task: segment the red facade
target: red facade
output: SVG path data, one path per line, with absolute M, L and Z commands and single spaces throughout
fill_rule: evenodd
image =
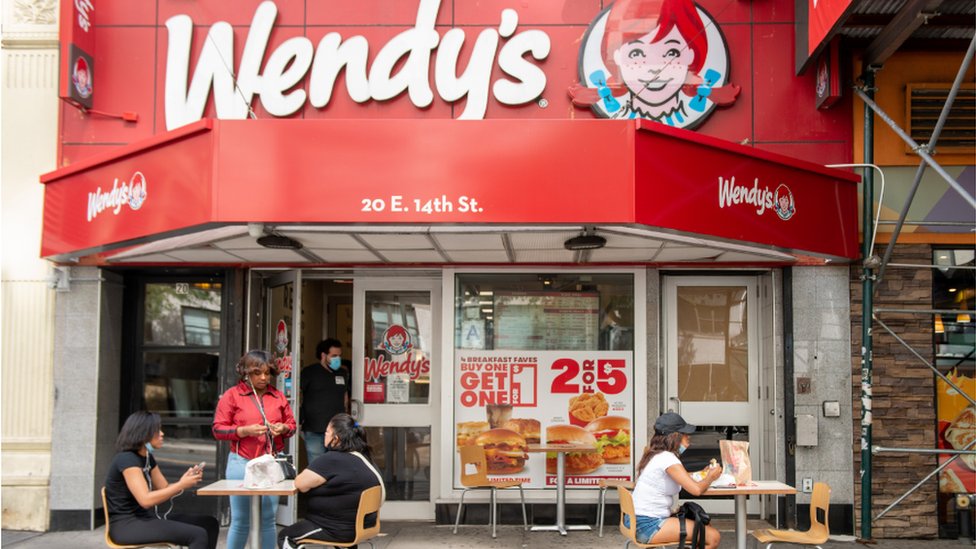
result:
M 442 39 L 451 28 L 464 30 L 465 36 L 458 63 L 459 70 L 466 66 L 476 38 L 485 29 L 499 29 L 502 9 L 511 8 L 518 16 L 514 37 L 499 40 L 499 48 L 525 31 L 542 30 L 552 43 L 546 59 L 532 62 L 544 71 L 547 83 L 539 101 L 509 107 L 488 96 L 485 118 L 544 119 L 594 119 L 592 111 L 573 106 L 566 89 L 578 81 L 579 45 L 590 24 L 610 3 L 597 0 L 558 0 L 542 2 L 418 0 L 339 2 L 329 1 L 277 0 L 274 4 L 277 13 L 262 63 L 290 37 L 304 36 L 314 45 L 327 33 L 338 32 L 344 40 L 362 35 L 369 42 L 369 65 L 390 39 L 416 25 L 421 5 L 437 7 L 435 30 Z M 742 88 L 734 105 L 716 109 L 697 132 L 822 164 L 849 162 L 851 157 L 852 119 L 849 99 L 824 112 L 814 109 L 815 75 L 793 76 L 793 1 L 784 0 L 761 3 L 704 0 L 698 4 L 718 22 L 728 46 L 730 81 Z M 191 0 L 100 0 L 95 21 L 100 83 L 92 108 L 105 113 L 136 112 L 140 119 L 135 123 L 84 113 L 69 104 L 62 105 L 61 166 L 69 165 L 95 153 L 114 150 L 120 145 L 150 137 L 166 130 L 164 96 L 169 35 L 166 20 L 183 13 L 194 22 L 190 71 L 194 70 L 212 24 L 222 20 L 233 26 L 235 58 L 232 64 L 236 72 L 259 0 Z M 319 109 L 307 103 L 290 118 L 366 119 L 457 118 L 465 108 L 465 98 L 450 104 L 435 94 L 429 107 L 417 108 L 404 93 L 385 101 L 354 102 L 346 91 L 345 74 L 338 75 L 330 103 Z M 251 104 L 257 118 L 270 118 L 257 94 Z M 492 65 L 491 83 L 506 76 L 498 67 L 497 58 Z M 431 82 L 439 50 L 430 52 Z M 308 74 L 294 86 L 308 91 L 310 78 Z M 204 116 L 216 115 L 211 93 Z

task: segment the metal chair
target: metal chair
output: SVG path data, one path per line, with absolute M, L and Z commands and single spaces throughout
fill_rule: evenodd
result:
M 110 520 L 107 502 L 105 487 L 101 487 L 101 496 L 105 520 L 105 533 L 104 535 L 106 544 L 109 548 L 116 549 L 135 549 L 151 547 L 159 547 L 164 546 L 173 549 L 184 547 L 175 543 L 165 542 L 157 542 L 145 544 L 127 545 L 121 545 L 114 542 L 110 536 Z
M 356 517 L 356 536 L 354 540 L 347 542 L 342 542 L 307 539 L 300 540 L 299 549 L 305 548 L 309 546 L 323 546 L 350 547 L 362 543 L 368 544 L 370 548 L 374 547 L 371 539 L 379 535 L 380 531 L 380 525 L 379 510 L 381 505 L 382 489 L 379 485 L 362 491 Z M 372 513 L 377 513 L 375 525 L 369 528 L 364 527 L 365 516 Z
M 810 507 L 810 529 L 804 532 L 792 530 L 761 529 L 753 531 L 752 535 L 761 543 L 766 543 L 766 549 L 770 549 L 774 543 L 783 543 L 803 545 L 813 545 L 821 549 L 821 544 L 826 543 L 829 537 L 828 516 L 831 489 L 828 484 L 822 482 L 814 483 Z
M 633 490 L 635 486 L 635 482 L 629 481 L 601 479 L 599 482 L 599 497 L 596 524 L 598 528 L 598 536 L 603 537 L 604 518 L 605 508 L 605 500 L 607 489 L 614 488 L 623 487 L 629 490 Z
M 645 548 L 653 548 L 674 546 L 678 545 L 678 541 L 659 543 L 649 543 L 645 544 L 641 543 L 636 540 L 636 517 L 632 494 L 625 487 L 617 487 L 621 512 L 621 516 L 619 526 L 620 532 L 627 538 L 625 546 L 625 549 L 632 544 L 638 547 Z M 624 525 L 624 517 L 629 516 L 630 527 Z
M 489 522 L 491 529 L 492 538 L 496 538 L 497 514 L 497 490 L 517 487 L 520 493 L 524 526 L 528 530 L 527 518 L 522 481 L 496 481 L 488 479 L 486 458 L 484 448 L 477 445 L 468 445 L 460 447 L 461 461 L 461 483 L 464 487 L 459 505 L 453 533 L 456 534 L 459 525 L 464 502 L 464 496 L 469 490 L 486 489 L 490 490 L 490 499 Z M 468 464 L 474 465 L 474 471 L 468 474 Z

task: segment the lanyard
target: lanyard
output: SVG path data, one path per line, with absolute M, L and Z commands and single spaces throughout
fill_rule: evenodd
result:
M 271 427 L 268 421 L 261 401 L 258 397 L 255 389 L 249 379 L 249 384 L 252 390 L 252 397 L 256 404 L 264 423 L 267 428 L 266 436 L 268 443 L 269 453 L 274 455 L 273 437 L 271 433 Z

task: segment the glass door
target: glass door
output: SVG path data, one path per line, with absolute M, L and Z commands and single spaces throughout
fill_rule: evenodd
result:
M 720 460 L 719 440 L 748 441 L 754 479 L 760 477 L 760 431 L 757 427 L 758 384 L 758 331 L 757 282 L 755 277 L 666 277 L 664 285 L 664 320 L 666 328 L 666 401 L 666 410 L 678 412 L 688 422 L 699 428 L 692 438 L 692 445 L 681 458 L 688 471 L 701 470 L 713 458 Z M 705 498 L 699 502 L 711 512 L 733 513 L 733 501 Z M 748 513 L 758 513 L 758 498 L 749 498 Z
M 301 271 L 291 270 L 273 276 L 265 280 L 264 321 L 261 331 L 261 348 L 271 353 L 279 371 L 277 386 L 290 401 L 293 413 L 298 418 L 297 392 L 300 364 L 298 360 L 300 347 L 300 330 L 296 329 L 301 321 Z M 279 497 L 278 522 L 282 524 L 293 524 L 297 517 L 296 497 Z M 295 459 L 298 453 L 298 433 L 288 440 L 287 451 Z
M 154 454 L 161 470 L 170 481 L 178 480 L 189 466 L 206 461 L 203 485 L 217 480 L 223 470 L 217 459 L 217 444 L 210 432 L 218 395 L 218 375 L 222 342 L 223 278 L 213 277 L 137 280 L 133 287 L 138 291 L 134 321 L 126 324 L 127 353 L 135 367 L 124 371 L 126 384 L 135 393 L 129 396 L 128 412 L 143 409 L 157 413 L 161 416 L 166 445 Z M 218 498 L 183 497 L 176 503 L 180 512 L 218 515 Z
M 383 516 L 388 519 L 432 520 L 434 516 L 432 471 L 437 469 L 437 456 L 431 450 L 435 412 L 438 405 L 441 362 L 435 335 L 440 333 L 440 279 L 357 278 L 354 283 L 353 316 L 353 414 L 366 429 L 374 461 L 384 476 L 387 493 Z

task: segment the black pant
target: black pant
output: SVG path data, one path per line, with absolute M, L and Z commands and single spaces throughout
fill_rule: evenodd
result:
M 110 538 L 119 545 L 168 542 L 189 547 L 189 549 L 216 549 L 219 532 L 219 523 L 213 516 L 170 514 L 167 519 L 128 517 L 112 520 L 110 527 Z
M 321 527 L 308 520 L 303 520 L 286 527 L 279 531 L 278 538 L 278 547 L 286 549 L 295 549 L 301 545 L 302 540 L 312 539 L 326 541 L 343 541 L 325 533 Z M 352 548 L 355 549 L 358 545 L 353 545 Z

